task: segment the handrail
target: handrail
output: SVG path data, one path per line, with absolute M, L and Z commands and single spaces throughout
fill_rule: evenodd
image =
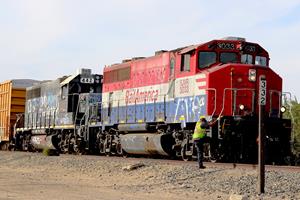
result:
M 136 113 L 136 98 L 135 100 L 134 113 L 134 119 L 135 123 L 137 121 L 136 118 L 137 120 Z
M 74 135 L 76 131 L 76 121 L 79 109 L 80 101 L 79 97 L 79 93 L 72 93 L 74 94 L 70 94 L 68 95 L 72 95 L 72 108 L 74 104 L 74 96 L 77 95 L 78 95 L 78 99 L 76 111 L 74 119 Z
M 51 125 L 51 117 L 52 117 L 51 113 L 51 109 L 50 108 L 49 114 L 48 125 L 49 130 L 51 126 L 50 123 Z
M 38 126 L 38 112 L 36 112 L 36 116 L 35 125 L 36 130 Z
M 211 116 L 214 116 L 214 114 L 216 111 L 216 106 L 217 102 L 216 104 L 217 100 L 217 90 L 214 88 L 208 88 L 205 90 L 210 91 L 214 91 L 214 97 L 215 95 L 214 102 L 214 108 L 213 112 Z
M 56 123 L 55 124 L 56 118 L 56 112 L 58 108 L 55 108 L 54 110 L 53 121 L 53 125 L 52 126 L 54 127 Z
M 14 124 L 14 130 L 13 135 L 15 136 L 16 131 L 17 127 L 17 123 L 23 118 L 24 119 L 25 118 L 24 115 L 25 117 L 24 113 L 20 113 L 16 114 L 16 120 Z M 24 124 L 25 126 L 25 121 Z
M 252 91 L 252 113 L 254 110 L 254 100 L 253 98 L 255 94 L 255 89 L 249 88 L 224 88 L 223 93 L 222 108 L 222 109 L 218 117 L 219 119 L 223 113 L 223 112 L 225 108 L 225 95 L 227 90 L 230 91 L 244 91 L 242 90 L 248 91 Z M 234 106 L 236 106 L 235 104 Z
M 280 114 L 281 102 L 282 95 L 280 91 L 276 90 L 269 90 L 270 96 L 270 103 L 269 101 L 270 105 L 270 109 L 269 116 L 271 116 L 272 106 L 272 102 L 273 104 L 272 99 L 272 95 L 273 93 L 277 93 L 278 95 L 278 99 L 279 97 L 278 102 L 279 100 L 278 107 L 278 115 L 277 113 L 278 118 L 280 118 Z
M 105 120 L 103 119 L 105 115 L 103 107 L 105 106 L 107 108 L 109 107 L 109 103 L 111 102 L 117 102 L 117 110 L 118 108 L 117 115 L 117 121 L 120 121 L 120 102 L 124 101 L 125 113 L 126 119 L 125 117 L 125 122 L 128 122 L 128 116 L 127 118 L 128 109 L 129 105 L 135 107 L 131 110 L 134 112 L 133 117 L 134 121 L 137 121 L 137 110 L 138 112 L 137 106 L 139 105 L 143 105 L 144 115 L 144 119 L 142 120 L 146 121 L 146 116 L 147 118 L 146 111 L 146 105 L 148 104 L 145 98 L 142 102 L 138 103 L 136 98 L 133 103 L 128 103 L 126 100 L 126 98 L 121 98 L 123 99 L 115 99 L 111 101 L 107 100 L 103 101 L 103 99 L 100 104 L 101 104 L 101 120 Z M 161 98 L 164 107 L 163 112 L 165 116 L 166 114 L 166 95 L 158 95 L 157 99 L 154 100 L 149 102 L 154 104 L 154 111 L 153 109 L 154 115 L 154 120 L 156 117 L 157 109 L 156 111 L 157 100 L 158 99 Z M 116 103 L 112 103 L 114 104 Z
M 144 100 L 144 121 L 145 123 L 147 118 L 146 111 L 146 100 Z
M 132 103 L 128 103 L 126 100 L 126 98 L 121 98 L 123 99 L 115 99 L 111 101 L 113 102 L 117 102 L 117 110 L 118 108 L 117 115 L 117 121 L 120 121 L 120 107 L 121 103 L 123 108 L 123 105 L 125 109 L 125 113 L 126 119 L 125 117 L 125 122 L 129 121 L 128 120 L 127 113 L 128 115 L 128 109 L 129 105 L 134 106 L 134 108 L 132 109 L 135 113 L 133 115 L 134 120 L 137 121 L 137 110 L 138 112 L 137 106 L 139 105 L 143 105 L 144 113 L 144 121 L 146 121 L 147 116 L 146 111 L 146 107 L 148 103 L 145 98 L 144 100 L 139 103 L 137 103 L 137 99 L 135 99 Z M 156 118 L 157 110 L 156 105 L 157 107 L 157 99 L 161 99 L 161 103 L 165 104 L 163 106 L 164 119 L 166 117 L 167 107 L 166 105 L 167 101 L 167 95 L 165 94 L 163 95 L 158 95 L 158 98 L 148 102 L 154 104 L 154 111 L 153 109 L 154 114 L 154 118 Z M 214 101 L 214 108 L 212 114 L 213 116 L 216 112 L 217 106 L 217 92 L 216 88 L 208 88 L 205 90 L 209 91 L 213 91 L 214 93 L 215 98 Z M 106 100 L 102 100 L 101 105 L 101 111 L 102 115 L 101 119 L 103 120 L 104 116 L 104 105 L 107 109 L 110 101 Z M 169 100 L 174 98 L 170 97 Z M 186 114 L 188 118 L 188 114 L 186 112 Z M 124 101 L 123 102 L 123 103 L 120 102 Z
M 164 95 L 164 120 L 166 120 L 166 95 Z
M 282 98 L 283 96 L 285 97 L 285 101 L 289 106 L 289 112 L 291 117 L 292 125 L 294 125 L 295 121 L 292 111 L 292 106 L 291 102 L 292 96 L 290 92 L 282 92 Z M 295 129 L 292 129 L 292 131 L 291 142 L 294 143 L 295 139 Z M 289 96 L 289 100 L 291 101 L 286 100 L 287 96 Z

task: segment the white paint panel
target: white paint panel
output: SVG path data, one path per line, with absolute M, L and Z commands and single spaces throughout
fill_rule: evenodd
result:
M 199 83 L 203 86 L 207 85 L 205 80 L 197 83 L 196 79 L 202 78 L 201 79 L 207 78 L 205 74 L 198 74 L 194 76 L 192 76 L 179 78 L 175 80 L 175 86 L 172 87 L 172 82 L 156 85 L 126 89 L 123 90 L 113 91 L 113 100 L 112 105 L 113 107 L 131 105 L 140 105 L 146 103 L 152 103 L 156 102 L 158 103 L 166 101 L 167 102 L 172 101 L 176 98 L 207 94 L 206 93 L 206 89 L 198 89 Z M 109 92 L 105 92 L 107 93 L 103 93 L 102 100 L 103 108 L 107 108 L 109 104 Z M 173 95 L 171 95 L 173 91 L 174 89 L 174 97 L 172 98 Z

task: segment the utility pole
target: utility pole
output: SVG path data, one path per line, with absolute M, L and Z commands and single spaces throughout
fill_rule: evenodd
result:
M 259 144 L 258 149 L 258 193 L 261 194 L 265 192 L 264 190 L 265 186 L 265 166 L 264 147 L 264 140 L 265 136 L 264 125 L 265 107 L 266 103 L 266 86 L 267 84 L 266 79 L 264 75 L 260 75 L 259 78 L 259 108 L 258 127 L 258 139 Z

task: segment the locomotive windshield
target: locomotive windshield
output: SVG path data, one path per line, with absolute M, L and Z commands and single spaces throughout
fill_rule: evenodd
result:
M 241 63 L 246 64 L 252 64 L 253 62 L 253 56 L 250 54 L 243 54 L 241 57 Z
M 266 57 L 262 56 L 256 56 L 255 59 L 255 65 L 267 66 L 267 61 Z
M 250 54 L 243 54 L 241 57 L 241 63 L 246 64 L 253 64 L 263 66 L 267 66 L 267 58 L 264 56 L 255 56 L 255 63 L 253 63 L 253 56 Z
M 199 62 L 199 67 L 200 69 L 203 68 L 207 67 L 215 63 L 216 63 L 217 57 L 216 53 L 214 52 L 199 52 L 199 56 L 198 57 L 199 60 L 198 64 Z
M 228 52 L 224 52 L 220 54 L 220 62 L 223 63 L 237 63 L 238 59 L 238 57 L 236 53 Z

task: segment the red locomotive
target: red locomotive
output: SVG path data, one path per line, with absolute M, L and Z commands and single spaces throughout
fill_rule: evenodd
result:
M 273 152 L 267 155 L 268 160 L 274 162 L 281 162 L 284 157 L 289 156 L 289 142 L 291 130 L 290 121 L 282 119 L 281 107 L 282 89 L 282 78 L 269 67 L 269 56 L 267 51 L 258 44 L 247 42 L 242 38 L 231 37 L 196 45 L 189 46 L 169 51 L 162 51 L 156 52 L 155 56 L 146 58 L 135 58 L 104 68 L 103 94 L 102 99 L 103 124 L 108 132 L 112 127 L 120 136 L 120 144 L 126 152 L 133 154 L 146 154 L 181 155 L 183 159 L 190 159 L 194 151 L 191 138 L 195 123 L 202 114 L 210 118 L 220 118 L 218 125 L 209 130 L 211 140 L 207 147 L 207 156 L 225 160 L 246 161 L 252 161 L 256 159 L 257 146 L 256 142 L 257 134 L 257 120 L 259 93 L 259 77 L 264 78 L 266 85 L 266 92 L 262 100 L 265 105 L 265 124 L 267 140 L 267 148 Z

